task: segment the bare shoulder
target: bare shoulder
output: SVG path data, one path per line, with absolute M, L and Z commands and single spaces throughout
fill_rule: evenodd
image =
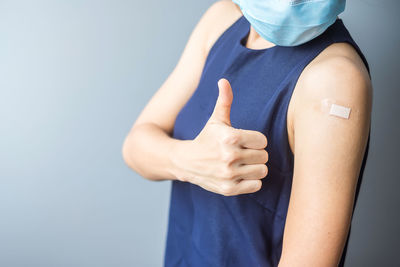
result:
M 366 68 L 358 54 L 350 44 L 344 43 L 336 43 L 328 47 L 313 60 L 304 70 L 300 77 L 295 89 L 296 91 L 296 97 L 305 98 L 327 98 L 332 97 L 345 102 L 356 104 L 361 104 L 366 103 L 371 93 L 371 82 Z
M 354 48 L 354 47 L 347 43 L 336 43 L 329 46 L 323 51 L 313 60 L 310 63 L 304 70 L 299 79 L 300 88 L 302 84 L 307 84 L 308 89 L 313 84 L 320 84 L 322 82 L 328 86 L 322 86 L 328 90 L 333 87 L 329 87 L 327 82 L 334 82 L 335 91 L 340 90 L 337 86 L 338 81 L 341 83 L 351 81 L 353 82 L 347 85 L 354 85 L 354 82 L 358 82 L 366 84 L 370 83 L 368 72 L 362 60 Z
M 234 3 L 230 0 L 219 0 L 211 5 L 207 11 L 208 15 L 207 25 L 209 30 L 207 37 L 208 40 L 206 46 L 206 51 L 209 51 L 213 45 L 222 34 L 235 22 L 239 19 L 242 15 L 240 8 Z
M 298 80 L 288 107 L 288 119 L 287 123 L 289 139 L 293 151 L 294 136 L 296 116 L 309 107 L 318 107 L 323 99 L 329 99 L 347 106 L 351 106 L 359 115 L 353 119 L 360 123 L 367 124 L 370 119 L 370 115 L 372 108 L 372 88 L 371 81 L 364 63 L 353 46 L 347 43 L 335 43 L 326 48 L 313 60 L 307 66 L 303 71 Z

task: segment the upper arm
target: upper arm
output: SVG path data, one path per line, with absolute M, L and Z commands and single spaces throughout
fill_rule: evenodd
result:
M 293 109 L 294 159 L 294 170 L 292 187 L 283 240 L 283 247 L 280 266 L 337 266 L 346 240 L 350 223 L 356 187 L 368 137 L 372 104 L 372 89 L 368 75 L 359 65 L 349 58 L 336 56 L 323 60 L 305 71 L 302 80 L 298 82 L 292 97 L 296 100 Z M 330 115 L 325 111 L 321 111 L 320 106 L 323 99 L 333 99 L 337 104 L 351 108 L 350 117 L 346 119 Z
M 181 55 L 178 62 L 173 70 L 161 86 L 152 97 L 140 114 L 133 125 L 132 129 L 136 126 L 143 123 L 152 123 L 157 125 L 169 133 L 171 133 L 174 125 L 177 114 L 189 99 L 197 87 L 199 82 L 204 65 L 209 51 L 213 43 L 224 30 L 232 23 L 232 16 L 237 16 L 234 5 L 231 1 L 221 1 L 221 0 L 212 4 L 202 16 L 193 30 Z M 231 17 L 230 19 L 226 19 L 227 15 Z

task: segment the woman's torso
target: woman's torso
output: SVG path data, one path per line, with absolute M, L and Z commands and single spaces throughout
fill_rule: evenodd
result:
M 345 42 L 352 45 L 367 66 L 365 59 L 339 18 L 324 34 L 305 44 L 297 47 L 285 47 L 275 46 L 264 49 L 249 49 L 245 43 L 251 26 L 242 15 L 227 29 L 219 37 L 210 50 L 197 88 L 189 100 L 178 114 L 173 131 L 173 138 L 191 141 L 198 135 L 212 113 L 218 94 L 217 81 L 223 77 L 230 81 L 233 92 L 233 100 L 231 110 L 231 127 L 260 131 L 268 137 L 269 169 L 268 178 L 264 179 L 262 189 L 256 193 L 227 197 L 210 192 L 192 184 L 173 180 L 172 187 L 167 242 L 165 254 L 165 266 L 276 266 L 280 258 L 284 226 L 290 196 L 293 171 L 293 159 L 288 132 L 288 108 L 292 93 L 303 70 L 315 59 L 327 51 L 327 47 L 334 43 Z M 363 167 L 368 153 L 368 145 L 363 162 Z M 364 166 L 358 179 L 360 185 Z M 342 262 L 346 251 L 346 247 L 342 257 Z

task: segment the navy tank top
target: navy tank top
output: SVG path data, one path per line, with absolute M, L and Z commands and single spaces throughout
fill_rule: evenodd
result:
M 219 37 L 210 50 L 205 63 L 198 86 L 191 97 L 178 114 L 171 137 L 182 140 L 193 140 L 201 131 L 212 114 L 219 92 L 217 81 L 223 77 L 229 80 L 233 93 L 233 100 L 230 114 L 232 127 L 262 132 L 268 139 L 267 150 L 270 156 L 267 164 L 269 171 L 266 178 L 262 180 L 262 188 L 254 193 L 231 196 L 225 196 L 210 192 L 194 184 L 175 180 L 172 182 L 166 247 L 164 257 L 164 266 L 226 267 L 224 266 L 277 266 L 281 255 L 284 228 L 291 190 L 294 164 L 294 156 L 289 145 L 287 130 L 287 111 L 294 87 L 304 68 L 322 51 L 332 43 L 347 42 L 355 48 L 369 71 L 368 63 L 359 48 L 350 35 L 340 17 L 321 35 L 302 45 L 291 47 L 275 46 L 264 49 L 249 49 L 245 45 L 250 29 L 250 24 L 245 17 L 241 16 Z M 356 202 L 368 153 L 369 137 L 359 177 L 353 210 Z M 348 236 L 339 266 L 343 266 L 347 248 Z

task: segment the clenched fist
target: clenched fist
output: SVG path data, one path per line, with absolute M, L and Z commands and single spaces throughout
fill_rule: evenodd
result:
M 178 152 L 180 156 L 182 170 L 176 175 L 179 180 L 195 184 L 209 191 L 227 196 L 256 192 L 260 189 L 262 184 L 261 179 L 266 177 L 268 169 L 265 163 L 268 161 L 268 154 L 265 148 L 267 145 L 267 139 L 265 135 L 260 132 L 256 131 L 233 128 L 230 121 L 230 113 L 233 97 L 232 90 L 229 81 L 223 78 L 218 81 L 219 93 L 213 112 L 205 126 L 195 139 L 185 143 L 185 146 L 180 146 Z

